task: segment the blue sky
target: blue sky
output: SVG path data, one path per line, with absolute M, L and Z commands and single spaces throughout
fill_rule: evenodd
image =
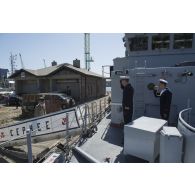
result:
M 23 34 L 0 34 L 0 67 L 10 69 L 10 64 L 9 60 L 10 52 L 14 54 L 21 53 L 25 67 L 31 69 L 44 68 L 43 60 L 44 58 L 48 67 L 54 59 L 58 64 L 66 62 L 72 64 L 73 59 L 77 58 L 81 60 L 81 67 L 84 67 L 84 35 L 80 33 L 46 34 Z M 113 34 L 109 33 L 107 34 L 103 33 L 95 34 L 91 33 L 91 55 L 95 61 L 91 63 L 91 71 L 93 71 L 101 74 L 101 69 L 102 65 L 108 65 L 113 64 L 113 59 L 117 57 L 123 57 L 125 52 L 122 40 L 123 34 Z M 20 60 L 18 55 L 17 62 L 17 69 L 21 68 Z

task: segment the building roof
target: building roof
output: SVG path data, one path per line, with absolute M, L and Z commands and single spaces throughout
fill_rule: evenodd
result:
M 6 68 L 0 68 L 0 71 L 10 71 Z
M 1 74 L 6 74 L 10 71 L 9 70 L 4 68 L 0 68 L 0 74 L 3 75 Z
M 89 71 L 86 70 L 86 69 L 74 67 L 73 65 L 66 63 L 62 64 L 57 65 L 44 68 L 35 70 L 29 69 L 21 69 L 16 72 L 9 77 L 9 78 L 13 78 L 15 77 L 23 71 L 27 72 L 35 76 L 39 77 L 48 76 L 55 73 L 64 68 L 67 68 L 71 70 L 79 73 L 82 74 L 89 76 L 97 77 L 102 78 L 102 76 L 93 72 Z

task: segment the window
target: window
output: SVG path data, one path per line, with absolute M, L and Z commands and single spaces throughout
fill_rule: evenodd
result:
M 129 43 L 130 52 L 131 51 L 140 51 L 147 50 L 148 48 L 148 37 L 144 36 L 140 36 L 138 37 L 130 38 L 128 39 Z
M 170 43 L 170 36 L 169 34 L 161 33 L 162 34 L 154 35 L 152 38 L 152 50 L 167 49 L 169 49 Z
M 21 78 L 25 78 L 25 72 L 21 72 Z
M 191 33 L 177 33 L 179 34 L 174 34 L 174 49 L 190 48 L 192 48 L 192 46 L 193 34 Z

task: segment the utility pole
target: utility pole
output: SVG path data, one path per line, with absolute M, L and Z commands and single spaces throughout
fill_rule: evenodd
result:
M 22 69 L 24 69 L 24 65 L 21 54 L 19 52 L 20 62 L 21 60 L 21 65 Z
M 90 62 L 93 62 L 93 60 L 91 56 L 90 55 L 90 33 L 84 33 L 84 49 L 85 63 L 85 69 L 89 71 L 90 69 Z
M 14 63 L 16 63 L 17 55 L 12 55 L 14 54 L 10 53 L 10 61 L 11 69 L 11 73 L 12 75 L 15 71 L 16 64 Z
M 44 58 L 43 60 L 44 68 L 46 68 L 46 63 Z

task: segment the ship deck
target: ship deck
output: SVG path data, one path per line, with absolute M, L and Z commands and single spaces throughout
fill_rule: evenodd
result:
M 126 162 L 138 163 L 147 162 L 147 161 L 131 156 L 125 156 L 123 153 L 123 129 L 121 128 L 115 128 L 110 126 L 111 123 L 110 114 L 107 114 L 101 121 L 98 125 L 98 131 L 92 137 L 85 140 L 77 145 L 78 146 L 84 151 L 88 154 L 93 157 L 97 160 L 102 163 L 104 162 L 117 163 L 128 163 Z M 73 156 L 71 160 L 72 163 L 83 163 L 87 162 L 87 160 L 83 158 L 79 153 L 73 152 Z

